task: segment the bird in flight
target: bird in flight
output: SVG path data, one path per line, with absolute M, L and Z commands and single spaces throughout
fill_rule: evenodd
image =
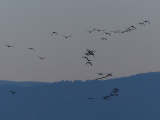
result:
M 112 94 L 111 92 L 110 96 L 118 96 L 118 94 Z
M 107 36 L 107 34 L 111 36 L 111 33 L 105 32 L 104 33 L 106 34 Z
M 91 52 L 97 52 L 93 50 L 90 50 L 87 48 L 86 47 L 86 51 Z
M 112 98 L 109 96 L 104 96 L 103 99 L 108 100 L 110 100 Z M 108 99 L 108 98 L 109 98 L 110 99 Z
M 33 48 L 26 48 L 34 51 L 37 51 Z
M 104 31 L 106 30 L 94 29 L 92 30 L 97 30 L 98 32 L 103 31 Z
M 46 58 L 46 57 L 37 56 L 42 60 Z
M 109 32 L 119 33 L 122 31 L 120 30 L 116 30 L 118 31 L 111 31 Z
M 107 75 L 107 77 L 112 76 L 112 73 L 106 73 Z
M 103 75 L 103 73 L 96 73 L 99 75 Z
M 112 89 L 117 92 L 119 92 L 119 89 L 117 88 Z
M 13 46 L 9 45 L 5 45 L 5 46 L 10 47 L 14 47 L 14 44 Z
M 90 99 L 95 99 L 93 98 L 87 98 Z
M 93 61 L 87 58 L 89 57 L 84 56 L 81 58 L 85 58 L 88 62 Z
M 105 78 L 107 78 L 107 76 L 103 76 L 102 79 Z
M 94 30 L 90 30 L 84 29 L 90 33 L 91 33 L 95 30 L 93 29 Z
M 87 63 L 86 61 L 86 65 L 89 64 L 92 66 L 92 63 L 88 61 Z
M 142 21 L 149 24 L 151 23 L 148 21 Z
M 66 38 L 66 39 L 72 36 L 72 35 L 67 36 L 63 35 L 62 36 Z
M 136 31 L 136 27 L 135 26 L 131 26 L 127 29 L 134 28 Z
M 14 91 L 8 91 L 11 92 L 12 94 L 16 94 L 15 93 Z
M 83 53 L 88 56 L 91 54 L 87 53 Z
M 107 40 L 107 38 L 101 38 L 101 40 Z
M 94 52 L 97 52 L 93 50 L 86 49 L 87 53 L 88 54 L 94 56 Z
M 128 28 L 128 29 L 121 32 L 121 33 L 130 32 L 131 32 L 132 29 Z
M 116 93 L 118 93 L 118 91 L 112 91 L 111 94 Z
M 87 59 L 89 57 L 84 56 L 81 58 L 86 58 Z
M 144 22 L 140 22 L 137 24 L 144 25 L 146 24 Z
M 59 34 L 57 32 L 53 32 L 52 31 L 51 36 L 54 34 L 58 34 L 57 35 Z
M 103 78 L 97 78 L 94 80 L 99 80 Z

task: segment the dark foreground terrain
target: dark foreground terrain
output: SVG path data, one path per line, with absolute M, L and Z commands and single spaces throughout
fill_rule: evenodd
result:
M 148 73 L 135 75 L 133 76 L 114 79 L 99 81 L 94 80 L 84 81 L 86 82 L 78 81 L 71 82 L 69 81 L 64 81 L 53 83 L 22 82 L 21 83 L 17 82 L 4 81 L 0 81 L 0 119 L 3 120 L 160 120 L 160 74 L 158 71 L 153 73 Z M 113 92 L 115 87 L 120 90 L 117 93 Z M 111 96 L 106 99 L 102 98 L 106 96 Z M 118 94 L 112 97 L 111 94 Z

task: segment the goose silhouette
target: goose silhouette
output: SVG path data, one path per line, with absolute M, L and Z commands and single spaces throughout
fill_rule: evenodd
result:
M 66 39 L 72 36 L 72 35 L 67 36 L 63 35 L 62 36 L 66 38 Z
M 13 46 L 9 45 L 5 45 L 5 46 L 10 47 L 14 47 L 14 44 Z
M 11 92 L 12 94 L 16 94 L 15 93 L 14 91 L 8 91 Z
M 87 63 L 86 61 L 86 65 L 89 64 L 92 66 L 92 63 L 88 61 Z
M 46 58 L 46 57 L 37 56 L 42 60 Z
M 111 100 L 111 97 L 109 96 L 104 96 L 103 99 L 105 100 Z M 108 98 L 109 98 L 110 99 L 108 99 Z
M 105 78 L 109 77 L 107 76 L 103 76 L 102 79 Z
M 88 52 L 97 52 L 93 50 L 89 50 L 87 47 L 86 50 Z
M 111 33 L 105 32 L 104 33 L 106 34 L 107 36 L 107 34 L 111 36 Z
M 142 21 L 149 24 L 151 23 L 148 21 Z
M 84 29 L 90 33 L 91 33 L 95 30 L 93 29 L 94 30 L 90 30 Z
M 117 33 L 121 33 L 123 31 L 119 30 L 116 30 L 118 31 L 109 31 L 112 32 Z
M 111 96 L 118 96 L 118 94 L 108 94 Z
M 131 29 L 128 29 L 123 31 L 120 33 L 131 32 Z
M 99 80 L 103 78 L 97 78 L 94 80 Z
M 91 54 L 87 53 L 83 53 L 88 56 Z
M 33 48 L 26 48 L 34 51 L 37 51 Z
M 103 75 L 103 73 L 96 73 L 99 75 Z
M 118 94 L 113 94 L 110 96 L 118 96 Z
M 51 36 L 54 34 L 58 34 L 57 35 L 59 34 L 57 32 L 53 32 L 52 31 Z
M 105 96 L 102 98 L 112 98 L 109 96 Z
M 106 73 L 107 75 L 107 77 L 112 76 L 112 73 Z
M 95 99 L 93 98 L 87 98 L 90 99 Z
M 111 94 L 118 93 L 118 91 L 112 91 Z
M 117 88 L 115 88 L 112 90 L 119 91 L 119 89 Z
M 89 57 L 84 56 L 81 58 L 86 58 L 87 59 Z
M 136 27 L 135 26 L 131 26 L 128 28 L 134 28 L 136 31 Z
M 85 58 L 88 62 L 93 61 L 87 58 L 89 57 L 84 56 L 81 58 Z
M 101 38 L 101 40 L 107 40 L 107 38 Z
M 92 50 L 86 49 L 87 53 L 90 55 L 94 56 L 94 52 L 97 52 Z
M 93 61 L 87 58 L 86 59 L 88 62 Z
M 144 22 L 140 22 L 137 24 L 144 25 L 146 24 Z
M 104 31 L 106 30 L 94 29 L 95 30 L 99 31 L 97 32 Z

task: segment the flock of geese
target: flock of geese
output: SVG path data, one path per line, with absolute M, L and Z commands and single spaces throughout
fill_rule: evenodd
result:
M 103 97 L 101 97 L 105 100 L 111 100 L 111 97 L 116 96 L 118 96 L 119 89 L 118 88 L 114 88 L 112 92 L 109 94 Z M 96 99 L 91 97 L 89 98 L 87 99 Z
M 117 30 L 108 32 L 104 30 L 106 29 L 97 29 L 95 28 L 91 30 L 85 29 L 87 32 L 91 34 L 93 32 L 101 32 L 106 35 L 107 35 L 106 37 L 103 37 L 99 39 L 105 41 L 109 40 L 108 39 L 107 37 L 108 36 L 110 37 L 113 35 L 111 34 L 123 33 L 127 33 L 127 32 L 131 33 L 131 31 L 136 30 L 137 30 L 136 26 L 132 25 L 122 30 Z M 85 66 L 86 65 L 88 65 L 93 66 L 92 59 L 91 61 L 90 57 L 95 58 L 95 52 L 96 52 L 95 50 L 86 48 L 86 52 L 85 52 L 83 57 L 82 58 L 86 60 Z M 101 73 L 96 73 L 101 77 L 99 77 L 94 80 L 102 80 L 108 77 L 112 77 L 112 73 L 105 73 L 107 74 Z M 59 34 L 59 33 L 55 31 L 50 34 L 51 36 L 56 35 L 60 35 L 66 39 L 67 39 L 71 37 L 73 36 L 71 35 L 67 35 Z M 143 22 L 139 22 L 135 25 L 143 25 L 143 26 L 147 24 L 151 24 L 150 23 L 149 21 L 141 21 Z M 15 47 L 15 45 L 11 45 L 5 44 L 4 45 L 9 48 Z M 46 59 L 46 57 L 43 57 L 37 54 L 39 59 L 42 60 Z M 111 95 L 109 96 L 105 96 L 104 98 L 105 100 L 109 98 L 110 98 L 110 96 L 114 96 L 114 94 L 109 94 Z M 29 50 L 36 51 L 37 51 L 37 50 L 31 47 L 26 48 Z M 112 90 L 112 93 L 115 93 L 119 91 L 119 90 L 115 88 L 113 92 Z M 15 92 L 11 91 L 9 91 L 13 94 L 15 94 Z M 117 93 L 116 95 L 118 96 Z
M 15 45 L 11 45 L 5 44 L 4 45 L 9 48 L 15 47 Z M 47 57 L 43 57 L 37 54 L 40 60 L 41 59 L 42 60 L 46 58 Z M 30 50 L 35 51 L 37 50 L 31 47 L 30 47 L 26 49 Z
M 112 73 L 105 73 L 107 74 L 101 73 L 96 73 L 101 77 L 99 77 L 94 80 L 102 80 L 106 78 L 111 76 L 112 78 Z
M 119 89 L 118 88 L 114 88 L 112 92 L 106 96 L 103 97 L 104 100 L 111 100 L 111 97 L 116 96 L 118 96 Z
M 87 33 L 91 33 L 96 31 L 99 32 L 103 32 L 101 33 L 108 35 L 105 37 L 100 38 L 100 40 L 108 41 L 106 40 L 108 40 L 107 36 L 110 36 L 111 38 L 112 34 L 123 33 L 127 33 L 127 32 L 131 33 L 131 31 L 136 30 L 138 29 L 133 25 L 130 26 L 122 30 L 118 30 L 107 32 L 103 29 L 95 29 L 95 28 L 91 30 L 85 29 L 85 30 L 89 32 Z M 85 54 L 84 52 L 85 56 L 81 57 L 85 59 L 86 59 L 86 65 L 88 65 L 92 66 L 93 64 L 92 65 L 92 61 L 93 60 L 89 59 L 89 56 L 95 57 L 95 52 L 97 51 L 91 50 L 87 48 Z M 110 74 L 105 75 L 101 77 L 94 79 L 96 80 L 100 80 L 101 78 L 101 80 L 110 76 L 112 76 L 111 72 Z M 145 21 L 141 22 L 136 23 L 139 25 L 143 25 L 150 24 L 150 22 L 148 21 Z M 103 75 L 103 73 L 98 73 L 99 75 Z

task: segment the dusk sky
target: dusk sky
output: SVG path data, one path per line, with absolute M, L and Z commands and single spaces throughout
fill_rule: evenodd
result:
M 158 0 L 82 0 L 1 0 L 0 3 L 0 74 L 0 80 L 25 81 L 30 81 L 53 82 L 64 80 L 93 80 L 98 77 L 98 72 L 107 73 L 112 73 L 113 77 L 112 78 L 128 76 L 140 73 L 160 71 L 160 41 L 159 36 L 160 32 L 160 20 L 159 9 L 160 1 Z M 95 57 L 89 56 L 92 61 L 92 66 L 88 64 L 86 66 L 86 59 L 82 58 L 85 54 L 87 48 L 95 51 Z M 110 31 L 122 30 L 122 31 L 131 26 L 135 26 L 137 30 L 132 30 L 131 32 L 121 33 L 114 33 Z M 90 33 L 86 30 L 98 29 L 105 30 L 105 32 L 110 32 L 111 36 L 107 35 L 103 32 L 94 31 Z M 144 21 L 149 21 L 150 24 L 141 25 L 138 23 Z M 66 39 L 61 35 L 73 35 Z M 58 35 L 54 34 L 51 36 L 51 32 L 57 32 Z M 37 56 L 46 57 L 46 58 L 42 60 Z M 15 47 L 8 47 L 4 45 L 12 45 Z M 30 50 L 27 48 L 33 48 L 37 51 Z M 107 38 L 107 40 L 101 40 L 101 38 Z

